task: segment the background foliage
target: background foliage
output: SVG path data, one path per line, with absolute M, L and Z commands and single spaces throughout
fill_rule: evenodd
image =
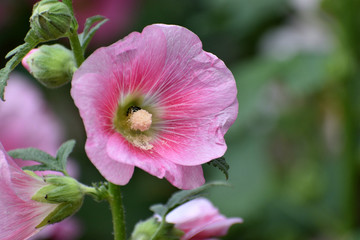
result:
M 360 239 L 359 183 L 360 177 L 359 166 L 360 74 L 360 27 L 360 0 L 326 0 L 321 2 L 314 0 L 182 0 L 128 0 L 136 4 L 131 9 L 131 20 L 114 35 L 101 41 L 102 32 L 88 54 L 99 46 L 109 44 L 125 36 L 132 31 L 140 31 L 147 25 L 154 23 L 178 24 L 187 27 L 199 36 L 205 50 L 213 53 L 223 60 L 232 71 L 238 85 L 239 117 L 227 135 L 228 150 L 225 156 L 230 166 L 229 178 L 232 188 L 215 188 L 208 196 L 225 216 L 241 216 L 245 223 L 231 227 L 229 236 L 223 239 L 246 240 L 293 240 L 308 239 L 315 240 Z M 44 91 L 45 96 L 65 127 L 67 137 L 76 139 L 77 143 L 73 156 L 81 167 L 81 181 L 87 184 L 103 180 L 95 168 L 91 165 L 84 152 L 85 134 L 81 120 L 69 94 L 70 85 L 56 90 L 47 90 L 34 80 L 32 82 Z M 137 169 L 134 177 L 123 189 L 129 231 L 139 219 L 145 219 L 151 215 L 149 205 L 165 201 L 176 189 L 164 180 L 160 180 Z M 5 56 L 8 51 L 21 43 L 28 29 L 28 19 L 31 14 L 31 0 L 0 0 L 0 9 L 5 12 L 0 19 L 0 55 Z M 82 221 L 84 230 L 83 239 L 112 239 L 111 234 L 112 229 L 110 212 L 106 203 L 97 204 L 88 198 L 83 207 L 77 215 Z M 221 172 L 204 164 L 207 181 L 225 179 Z M 16 70 L 28 74 L 21 66 Z M 0 64 L 4 66 L 5 62 L 1 57 Z M 97 1 L 89 1 L 89 6 Z

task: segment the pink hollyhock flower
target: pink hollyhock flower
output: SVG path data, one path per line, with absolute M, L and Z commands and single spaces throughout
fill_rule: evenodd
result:
M 47 185 L 41 178 L 36 178 L 25 173 L 7 154 L 0 143 L 0 227 L 0 239 L 5 240 L 22 240 L 27 239 L 37 233 L 41 228 L 37 229 L 36 226 L 40 224 L 58 205 L 54 204 L 43 203 L 37 202 L 31 199 L 34 194 L 41 188 Z
M 241 223 L 244 221 L 240 218 L 227 218 L 219 213 L 218 209 L 214 207 L 210 201 L 204 198 L 197 198 L 182 205 L 176 208 L 172 211 L 166 216 L 166 221 L 175 224 L 176 228 L 181 230 L 185 233 L 181 238 L 181 240 L 213 240 L 217 237 L 224 236 L 227 234 L 228 230 L 233 224 L 237 223 Z
M 202 43 L 195 34 L 183 27 L 171 25 L 156 24 L 146 27 L 142 33 L 134 33 L 108 47 L 98 49 L 88 58 L 74 74 L 71 93 L 83 119 L 87 134 L 86 151 L 90 159 L 108 181 L 122 185 L 126 184 L 131 177 L 135 166 L 140 168 L 155 176 L 168 179 L 174 186 L 184 189 L 196 188 L 204 183 L 204 179 L 201 164 L 222 156 L 227 149 L 223 136 L 235 120 L 237 115 L 236 85 L 232 74 L 222 61 L 212 54 L 202 50 Z

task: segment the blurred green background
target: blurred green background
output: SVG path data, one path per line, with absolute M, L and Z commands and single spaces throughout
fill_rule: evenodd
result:
M 218 188 L 211 190 L 207 197 L 228 217 L 243 217 L 244 224 L 234 225 L 223 239 L 246 240 L 345 240 L 360 239 L 360 174 L 359 170 L 360 82 L 360 0 L 181 0 L 127 0 L 134 4 L 130 10 L 130 20 L 113 35 L 101 41 L 101 33 L 97 42 L 89 48 L 88 55 L 97 47 L 110 44 L 133 31 L 140 31 L 147 25 L 155 23 L 178 24 L 186 27 L 198 35 L 202 41 L 204 50 L 214 53 L 231 69 L 237 82 L 239 106 L 239 114 L 237 120 L 226 136 L 228 150 L 225 156 L 230 166 L 230 178 L 231 188 Z M 89 184 L 103 179 L 89 161 L 84 152 L 85 134 L 81 120 L 69 94 L 70 85 L 54 90 L 47 90 L 34 81 L 43 91 L 50 104 L 66 128 L 67 138 L 77 139 L 77 144 L 73 157 L 79 163 L 81 174 L 80 181 Z M 165 201 L 176 189 L 165 180 L 160 180 L 138 169 L 129 184 L 123 187 L 127 224 L 129 233 L 137 221 L 153 215 L 147 208 L 152 204 Z M 0 55 L 5 56 L 7 52 L 21 43 L 28 29 L 28 20 L 31 14 L 31 1 L 21 0 L 0 0 L 0 8 L 9 12 L 0 22 Z M 106 201 L 99 204 L 88 198 L 83 207 L 76 215 L 82 222 L 84 231 L 82 239 L 112 239 L 112 229 L 110 212 Z M 225 179 L 220 171 L 204 164 L 206 181 Z M 89 4 L 106 4 L 107 1 L 89 1 Z M 30 76 L 20 65 L 16 70 Z M 2 68 L 5 63 L 3 56 L 0 61 Z

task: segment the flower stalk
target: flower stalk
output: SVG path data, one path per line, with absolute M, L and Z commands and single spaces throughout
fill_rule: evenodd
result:
M 74 33 L 70 34 L 69 38 L 68 36 L 70 42 L 71 48 L 73 52 L 75 59 L 77 67 L 78 67 L 85 61 L 83 52 L 78 36 L 78 35 L 76 31 Z
M 73 17 L 73 20 L 71 28 L 71 32 L 68 37 L 76 62 L 77 67 L 78 67 L 83 63 L 85 59 L 84 56 L 84 52 L 81 46 L 77 32 L 78 26 L 78 25 L 77 21 L 75 17 Z M 64 0 L 63 3 L 68 7 L 71 12 L 72 16 L 74 16 L 73 6 L 72 5 L 72 0 Z
M 110 206 L 112 214 L 113 225 L 114 235 L 114 240 L 125 240 L 126 238 L 125 222 L 124 209 L 122 201 L 122 198 L 120 186 L 109 182 L 109 194 L 108 199 Z

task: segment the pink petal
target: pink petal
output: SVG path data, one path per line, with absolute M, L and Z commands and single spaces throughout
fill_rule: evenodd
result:
M 175 227 L 185 232 L 181 239 L 183 240 L 210 239 L 213 237 L 224 236 L 227 232 L 231 225 L 238 223 L 242 223 L 242 218 L 227 218 L 219 213 L 218 209 L 214 207 L 210 201 L 204 198 L 197 198 L 182 205 L 178 207 L 169 213 L 166 218 L 166 221 L 175 224 Z
M 107 145 L 107 152 L 109 156 L 113 159 L 126 164 L 132 164 L 159 178 L 166 177 L 168 181 L 172 183 L 175 186 L 182 189 L 192 189 L 201 186 L 205 181 L 202 170 L 202 166 L 192 166 L 190 167 L 178 165 L 170 162 L 162 161 L 162 158 L 155 153 L 157 152 L 145 151 L 146 150 L 140 151 L 129 143 L 118 133 L 114 133 L 110 138 Z
M 1 191 L 0 200 L 0 239 L 9 240 L 21 240 L 29 238 L 40 230 L 35 228 L 45 217 L 58 206 L 55 204 L 46 204 L 33 201 L 31 197 L 36 191 L 35 187 L 41 185 L 39 180 L 30 176 L 21 170 L 6 153 L 1 144 L 0 145 L 0 193 Z M 44 181 L 41 186 L 45 186 Z
M 127 184 L 133 174 L 134 166 L 125 164 L 115 161 L 108 156 L 106 152 L 106 139 L 95 138 L 93 139 L 88 139 L 85 147 L 88 155 L 90 159 L 103 176 L 109 181 L 115 184 L 122 185 Z
M 217 236 L 217 237 L 224 236 L 226 235 L 230 227 L 234 224 L 238 223 L 242 223 L 244 221 L 240 218 L 231 218 L 227 219 L 225 218 L 220 220 L 219 220 L 207 225 L 202 228 L 197 229 L 197 233 L 192 236 L 196 239 L 202 239 Z
M 204 198 L 197 198 L 182 205 L 172 211 L 167 215 L 166 219 L 168 222 L 175 223 L 181 229 L 190 229 L 196 225 L 206 224 L 208 220 L 219 215 L 219 210 L 214 207 L 210 201 Z
M 165 178 L 173 185 L 178 188 L 183 189 L 193 189 L 199 187 L 205 183 L 205 180 L 203 174 L 202 166 L 182 166 L 174 163 L 175 167 L 171 168 L 168 169 L 166 173 Z
M 31 72 L 30 67 L 28 63 L 28 60 L 31 55 L 37 51 L 39 50 L 37 49 L 32 49 L 22 60 L 22 62 L 21 60 L 23 66 L 24 66 L 27 71 Z

